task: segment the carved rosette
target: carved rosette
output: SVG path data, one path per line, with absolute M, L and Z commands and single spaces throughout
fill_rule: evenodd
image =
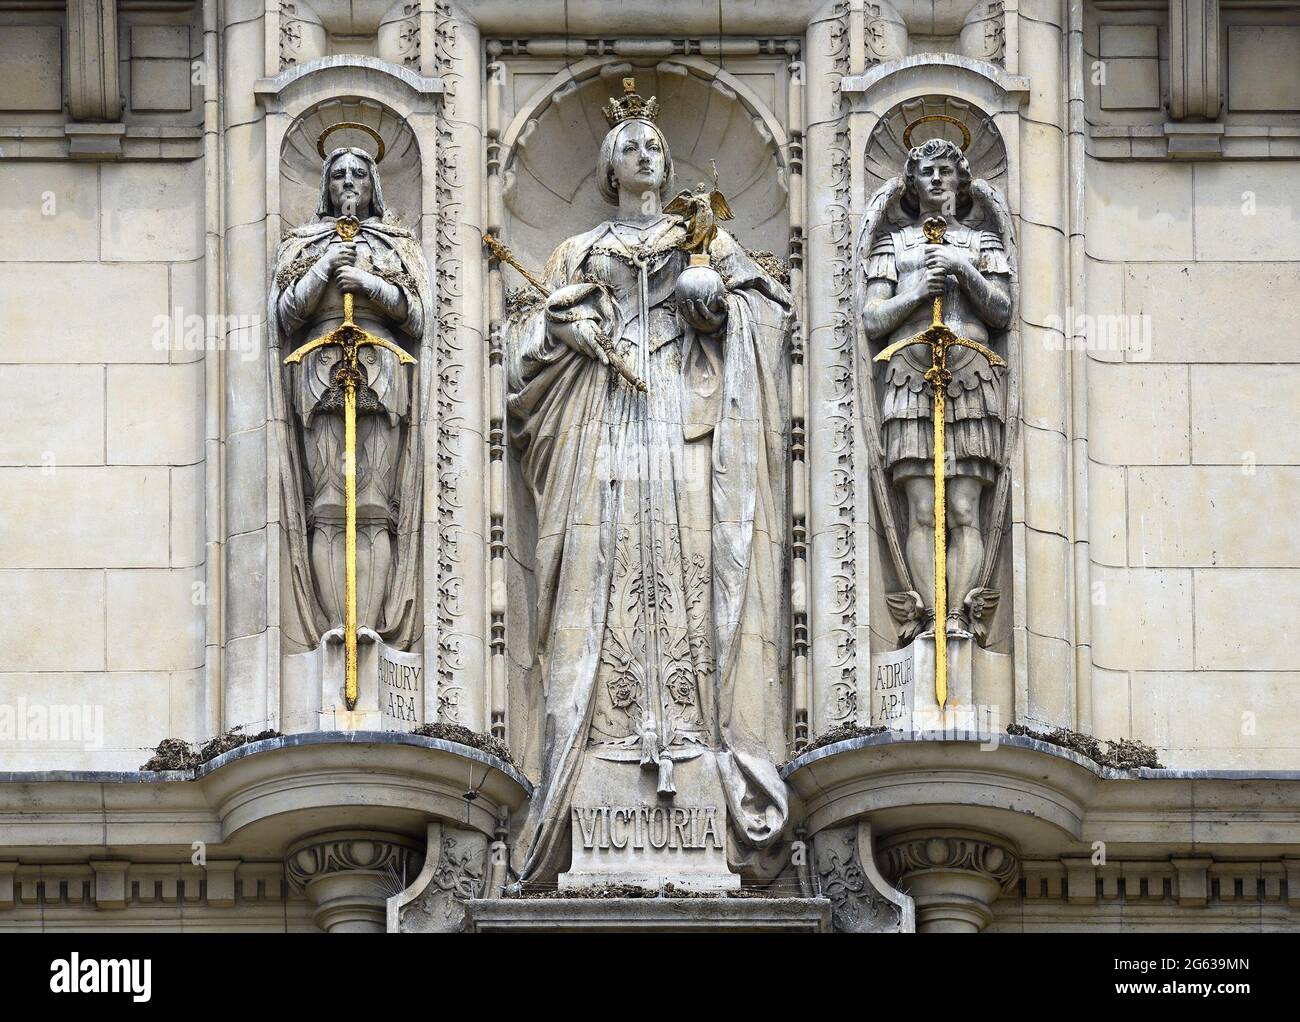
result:
M 992 920 L 991 904 L 1018 879 L 1020 868 L 1018 855 L 1006 841 L 990 835 L 961 831 L 908 833 L 893 836 L 882 843 L 881 869 L 898 887 L 912 895 L 917 905 L 917 927 L 920 932 L 979 932 Z
M 314 919 L 321 928 L 333 932 L 383 932 L 386 925 L 386 900 L 402 890 L 410 878 L 418 872 L 422 853 L 416 843 L 401 835 L 364 832 L 343 832 L 314 836 L 293 846 L 285 857 L 286 874 L 293 885 L 304 892 L 315 905 Z

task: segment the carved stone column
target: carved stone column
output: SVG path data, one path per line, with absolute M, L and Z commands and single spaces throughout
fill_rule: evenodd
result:
M 288 879 L 306 894 L 315 906 L 313 917 L 319 927 L 332 933 L 384 932 L 386 927 L 387 899 L 402 890 L 419 869 L 420 852 L 417 843 L 404 836 L 374 832 L 342 831 L 312 836 L 291 847 L 285 860 Z
M 915 900 L 917 932 L 977 933 L 992 920 L 991 905 L 1019 876 L 1019 860 L 1015 851 L 1002 839 L 977 832 L 954 830 L 909 832 L 888 838 L 882 845 L 882 864 L 885 875 Z

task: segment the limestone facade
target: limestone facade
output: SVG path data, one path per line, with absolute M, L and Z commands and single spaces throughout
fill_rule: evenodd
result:
M 913 0 L 773 0 L 721 5 L 495 0 L 159 0 L 0 1 L 0 423 L 0 843 L 0 928 L 115 926 L 274 929 L 718 928 L 987 930 L 1100 928 L 1293 929 L 1300 923 L 1300 634 L 1289 613 L 1300 586 L 1299 304 L 1300 14 L 1266 0 L 960 0 L 941 17 Z M 781 861 L 763 875 L 772 904 L 685 918 L 673 908 L 622 905 L 612 918 L 513 898 L 519 827 L 541 785 L 545 698 L 534 670 L 537 527 L 510 441 L 508 319 L 523 280 L 481 245 L 490 232 L 536 271 L 561 241 L 609 217 L 593 174 L 605 103 L 628 75 L 659 101 L 681 188 L 709 180 L 713 161 L 736 217 L 725 229 L 778 267 L 798 314 L 788 344 L 788 510 L 781 679 L 785 747 L 771 754 L 790 795 Z M 340 121 L 362 121 L 385 137 L 384 197 L 415 235 L 430 272 L 417 639 L 400 653 L 423 671 L 421 722 L 465 727 L 483 747 L 392 732 L 335 704 L 300 659 L 316 639 L 296 632 L 266 307 L 280 239 L 314 215 L 321 130 Z M 869 358 L 856 335 L 855 242 L 872 195 L 901 169 L 906 126 L 935 114 L 963 123 L 972 171 L 1006 197 L 1018 261 L 1006 519 L 994 568 L 988 639 L 966 649 L 969 684 L 957 730 L 891 730 L 877 672 L 901 646 L 886 595 L 898 588 L 868 453 Z M 1162 766 L 1117 769 L 1006 727 L 1148 744 Z M 202 743 L 231 731 L 276 734 L 179 771 L 141 771 L 163 738 Z

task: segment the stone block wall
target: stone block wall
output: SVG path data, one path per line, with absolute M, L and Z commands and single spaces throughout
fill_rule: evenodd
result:
M 1165 11 L 1116 13 L 1101 3 L 1090 5 L 1084 47 L 1092 67 L 1115 70 L 1089 97 L 1090 142 L 1086 166 L 1087 313 L 1094 317 L 1087 374 L 1095 732 L 1130 735 L 1160 748 L 1165 765 L 1205 768 L 1293 769 L 1297 755 L 1295 686 L 1300 680 L 1300 631 L 1290 618 L 1300 583 L 1300 546 L 1290 520 L 1300 489 L 1300 450 L 1296 430 L 1300 393 L 1300 316 L 1294 298 L 1300 290 L 1300 240 L 1295 213 L 1300 112 L 1294 67 L 1277 61 L 1265 77 L 1258 65 L 1272 61 L 1270 46 L 1242 48 L 1252 32 L 1296 33 L 1261 9 L 1249 28 L 1245 12 L 1224 13 L 1221 37 L 1201 61 L 1217 72 L 1222 103 L 1215 123 L 1208 118 L 1177 123 L 1158 112 L 1171 77 Z M 1180 130 L 1210 138 L 1195 160 L 1173 152 Z

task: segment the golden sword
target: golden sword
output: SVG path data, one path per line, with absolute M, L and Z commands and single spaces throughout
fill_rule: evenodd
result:
M 889 345 L 873 358 L 874 362 L 887 362 L 897 353 L 914 344 L 928 344 L 931 350 L 931 366 L 926 370 L 925 379 L 931 386 L 933 410 L 933 462 L 935 579 L 935 693 L 940 709 L 945 708 L 947 697 L 947 648 L 946 639 L 947 595 L 946 564 L 946 487 L 944 469 L 946 388 L 952 377 L 946 363 L 948 349 L 954 345 L 972 349 L 985 357 L 991 366 L 1006 366 L 1005 361 L 983 344 L 954 334 L 942 321 L 942 296 L 933 298 L 931 326 L 918 335 Z M 932 216 L 925 220 L 922 229 L 928 243 L 943 244 L 948 224 L 942 217 Z
M 345 497 L 345 701 L 348 711 L 354 710 L 358 699 L 356 547 L 356 390 L 368 381 L 357 359 L 363 346 L 376 346 L 388 350 L 404 365 L 416 364 L 416 360 L 399 346 L 386 339 L 370 334 L 353 322 L 354 295 L 346 292 L 343 297 L 344 321 L 332 331 L 304 344 L 284 359 L 284 364 L 297 364 L 312 351 L 327 345 L 339 345 L 344 355 L 333 370 L 333 383 L 343 385 L 345 436 L 344 467 Z M 352 215 L 337 218 L 335 226 L 338 236 L 349 243 L 354 240 L 360 228 L 360 222 Z

